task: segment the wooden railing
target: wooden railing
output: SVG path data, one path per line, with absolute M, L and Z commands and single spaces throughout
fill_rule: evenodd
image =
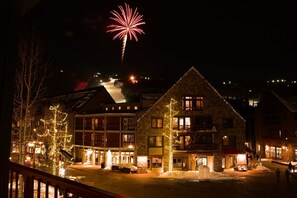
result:
M 99 189 L 80 183 L 67 179 L 56 176 L 34 169 L 23 166 L 13 162 L 8 162 L 8 164 L 0 164 L 0 168 L 8 171 L 9 175 L 8 184 L 7 183 L 8 191 L 8 197 L 11 198 L 23 197 L 24 198 L 42 198 L 40 197 L 49 198 L 64 198 L 68 197 L 85 198 L 123 198 L 126 196 L 119 195 Z

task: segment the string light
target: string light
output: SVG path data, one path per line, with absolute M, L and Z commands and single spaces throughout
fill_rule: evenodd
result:
M 43 122 L 45 129 L 42 134 L 37 134 L 37 135 L 43 142 L 47 142 L 51 145 L 49 145 L 50 152 L 49 150 L 50 158 L 53 161 L 52 172 L 55 176 L 57 172 L 57 169 L 61 169 L 65 168 L 60 166 L 65 164 L 63 163 L 58 163 L 60 152 L 60 148 L 63 148 L 63 150 L 67 150 L 73 146 L 68 144 L 71 142 L 72 136 L 67 134 L 68 130 L 68 125 L 67 118 L 68 114 L 59 110 L 60 106 L 59 104 L 54 106 L 50 106 L 49 109 L 52 113 L 52 116 L 48 119 L 41 119 L 41 122 Z M 46 141 L 45 137 L 50 139 L 50 141 Z
M 178 114 L 178 113 L 179 112 L 174 110 L 174 106 L 177 102 L 175 99 L 171 98 L 170 101 L 171 102 L 167 105 L 166 106 L 169 110 L 169 114 L 166 113 L 165 116 L 165 118 L 169 119 L 169 123 L 165 125 L 167 126 L 166 127 L 168 132 L 166 135 L 166 133 L 162 134 L 169 139 L 169 148 L 168 146 L 169 154 L 169 160 L 168 171 L 171 172 L 172 172 L 173 168 L 173 146 L 177 143 L 179 143 L 178 139 L 177 141 L 178 136 L 178 132 L 179 131 L 175 130 L 176 132 L 174 136 L 173 132 L 174 134 L 173 125 L 173 120 L 174 116 Z

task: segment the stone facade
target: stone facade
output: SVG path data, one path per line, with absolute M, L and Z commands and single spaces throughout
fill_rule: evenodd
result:
M 176 102 L 173 107 L 173 110 L 178 112 L 174 117 L 189 117 L 192 119 L 201 116 L 211 117 L 213 128 L 211 132 L 213 139 L 211 147 L 202 149 L 187 149 L 177 150 L 173 149 L 173 158 L 176 156 L 180 156 L 181 162 L 187 167 L 181 167 L 187 170 L 194 170 L 198 168 L 193 167 L 193 156 L 197 157 L 202 156 L 207 160 L 208 160 L 207 165 L 212 167 L 213 170 L 218 171 L 222 171 L 222 158 L 227 156 L 222 146 L 222 138 L 225 136 L 236 136 L 236 145 L 234 145 L 233 153 L 226 153 L 230 156 L 236 156 L 237 153 L 245 153 L 245 121 L 219 94 L 200 74 L 193 66 L 189 71 L 176 82 L 159 100 L 144 113 L 138 116 L 136 137 L 137 145 L 137 156 L 147 156 L 149 161 L 152 162 L 152 157 L 157 156 L 162 158 L 162 165 L 161 172 L 169 170 L 170 148 L 168 134 L 169 129 L 166 126 L 170 123 L 170 119 L 165 116 L 169 114 L 168 106 L 173 98 Z M 184 110 L 183 107 L 183 96 L 199 96 L 203 97 L 203 109 L 194 111 Z M 162 136 L 164 144 L 162 149 L 160 149 L 154 153 L 148 145 L 148 138 L 151 136 Z M 151 128 L 151 118 L 163 118 L 163 126 L 159 128 Z M 232 127 L 229 128 L 223 127 L 223 120 L 227 118 L 233 121 Z M 188 134 L 183 131 L 179 131 L 179 133 L 184 133 L 185 137 Z M 150 166 L 149 164 L 150 169 L 155 169 Z

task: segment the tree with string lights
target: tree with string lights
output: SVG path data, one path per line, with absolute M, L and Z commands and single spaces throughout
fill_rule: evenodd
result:
M 47 158 L 50 163 L 51 161 L 52 175 L 57 175 L 57 169 L 61 175 L 61 168 L 63 171 L 63 163 L 60 161 L 61 153 L 63 154 L 63 152 L 67 154 L 66 151 L 71 149 L 72 145 L 71 146 L 71 141 L 72 135 L 68 135 L 68 130 L 67 113 L 60 111 L 60 104 L 54 106 L 50 106 L 49 109 L 51 113 L 47 119 L 41 119 L 44 125 L 44 129 L 39 131 L 37 135 L 38 140 L 44 143 L 45 151 L 46 155 L 43 156 L 43 160 L 46 164 Z
M 173 148 L 176 144 L 180 144 L 179 143 L 178 137 L 179 135 L 177 130 L 173 130 L 173 122 L 174 116 L 178 114 L 178 113 L 179 112 L 174 110 L 174 106 L 177 102 L 175 99 L 171 98 L 170 101 L 171 102 L 167 105 L 165 106 L 169 109 L 169 113 L 166 113 L 164 117 L 167 118 L 168 121 L 166 125 L 167 130 L 166 131 L 163 135 L 168 138 L 169 142 L 168 147 L 169 159 L 168 170 L 170 173 L 173 169 Z

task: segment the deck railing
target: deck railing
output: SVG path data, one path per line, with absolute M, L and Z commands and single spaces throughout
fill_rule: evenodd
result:
M 0 168 L 8 171 L 9 175 L 7 187 L 8 187 L 8 198 L 18 198 L 20 197 L 25 198 L 64 198 L 68 197 L 85 198 L 123 198 L 126 196 L 119 195 L 99 189 L 80 183 L 64 178 L 56 176 L 34 169 L 12 162 L 8 162 L 8 164 L 0 164 Z

